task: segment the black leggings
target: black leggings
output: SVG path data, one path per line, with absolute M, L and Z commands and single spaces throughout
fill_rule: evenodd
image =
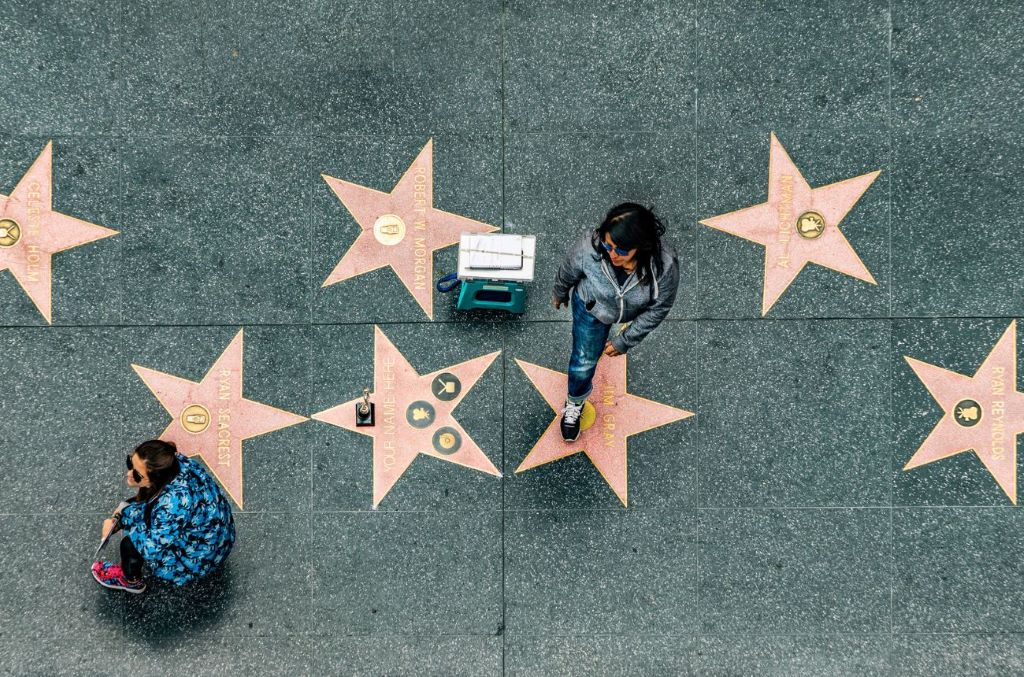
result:
M 133 581 L 138 580 L 142 578 L 143 558 L 134 545 L 129 537 L 125 535 L 120 542 L 120 557 L 122 570 L 126 578 Z

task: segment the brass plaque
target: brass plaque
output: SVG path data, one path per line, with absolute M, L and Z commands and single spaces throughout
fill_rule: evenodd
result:
M 21 230 L 19 225 L 16 221 L 9 219 L 0 219 L 0 247 L 9 247 L 13 246 L 19 242 L 21 238 Z
M 449 427 L 442 427 L 435 432 L 432 437 L 432 443 L 435 450 L 440 453 L 445 454 L 450 454 L 456 452 L 461 445 L 461 437 L 456 429 Z
M 972 427 L 978 424 L 982 417 L 982 409 L 979 403 L 970 399 L 964 399 L 957 403 L 953 412 L 954 420 L 960 425 L 964 427 Z
M 581 431 L 585 431 L 594 425 L 597 417 L 597 413 L 595 407 L 588 401 L 584 403 L 584 405 L 580 419 L 580 425 Z
M 407 421 L 412 427 L 420 429 L 426 428 L 433 424 L 436 414 L 433 406 L 426 401 L 418 400 L 409 405 L 406 413 Z
M 194 404 L 185 408 L 181 415 L 180 419 L 182 427 L 188 432 L 194 434 L 199 434 L 206 430 L 211 421 L 209 411 L 201 405 Z
M 379 217 L 375 222 L 373 228 L 374 236 L 382 245 L 393 246 L 398 244 L 404 239 L 406 232 L 406 227 L 403 221 L 399 216 L 392 214 L 386 214 Z
M 813 211 L 806 211 L 797 220 L 796 229 L 798 234 L 805 239 L 816 239 L 821 236 L 825 228 L 825 221 L 821 214 Z

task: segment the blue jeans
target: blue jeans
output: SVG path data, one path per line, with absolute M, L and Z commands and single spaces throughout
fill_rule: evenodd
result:
M 573 320 L 572 330 L 573 346 L 568 369 L 568 398 L 575 403 L 580 403 L 586 400 L 592 389 L 592 382 L 598 361 L 602 355 L 611 327 L 599 321 L 588 311 L 574 289 L 571 295 L 571 305 Z

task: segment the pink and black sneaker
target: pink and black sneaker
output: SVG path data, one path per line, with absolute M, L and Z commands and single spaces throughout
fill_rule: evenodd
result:
M 91 572 L 93 576 L 99 584 L 110 589 L 121 590 L 131 593 L 138 594 L 144 592 L 146 588 L 145 584 L 142 580 L 134 581 L 130 581 L 125 577 L 120 565 L 104 561 L 97 561 L 92 566 Z

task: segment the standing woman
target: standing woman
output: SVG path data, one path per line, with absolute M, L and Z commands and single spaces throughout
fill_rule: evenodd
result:
M 675 299 L 679 279 L 677 255 L 662 238 L 666 229 L 650 209 L 635 203 L 623 203 L 612 208 L 598 228 L 587 232 L 569 252 L 557 271 L 553 291 L 553 304 L 556 309 L 571 303 L 573 346 L 568 369 L 568 392 L 561 422 L 561 433 L 565 441 L 574 441 L 579 437 L 582 408 L 592 389 L 592 381 L 600 356 L 620 356 L 642 341 L 667 315 Z M 617 323 L 629 324 L 609 340 L 610 326 Z
M 120 510 L 120 525 L 126 533 L 120 543 L 120 565 L 98 560 L 92 567 L 93 576 L 102 586 L 140 594 L 147 588 L 143 579 L 143 564 L 147 565 L 152 574 L 180 586 L 209 574 L 223 562 L 230 552 L 235 539 L 235 528 L 230 505 L 219 485 L 201 465 L 177 453 L 174 443 L 152 439 L 139 445 L 127 459 L 127 481 L 129 486 L 137 488 L 137 495 Z M 102 533 L 105 537 L 115 525 L 118 514 L 104 521 Z

